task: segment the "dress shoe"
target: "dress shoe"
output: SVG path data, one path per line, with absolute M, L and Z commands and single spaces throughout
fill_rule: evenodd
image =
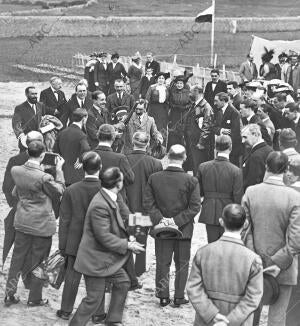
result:
M 66 312 L 62 310 L 57 310 L 56 315 L 58 317 L 65 320 L 69 320 L 71 313 L 72 312 Z
M 138 289 L 141 289 L 143 286 L 143 284 L 138 282 L 136 284 L 132 285 L 129 289 L 129 291 L 134 291 Z
M 30 308 L 31 307 L 44 306 L 48 304 L 49 303 L 48 299 L 40 299 L 42 300 L 34 301 L 28 301 L 27 304 Z
M 164 307 L 170 304 L 171 300 L 168 298 L 160 298 L 160 306 L 163 307 Z
M 11 295 L 9 296 L 5 296 L 4 302 L 6 307 L 8 307 L 14 304 L 18 304 L 20 301 L 20 299 L 19 298 L 14 296 L 15 295 Z
M 104 314 L 98 315 L 96 315 L 92 316 L 92 321 L 95 325 L 96 324 L 104 323 L 106 316 L 105 312 Z
M 172 303 L 174 303 L 174 307 L 180 307 L 180 305 L 181 305 L 189 303 L 189 300 L 184 298 L 174 298 L 174 302 Z

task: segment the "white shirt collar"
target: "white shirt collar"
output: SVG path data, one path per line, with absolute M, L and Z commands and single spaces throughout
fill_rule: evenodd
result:
M 54 92 L 58 92 L 51 86 L 50 86 L 53 93 L 56 94 L 58 94 Z
M 223 236 L 225 236 L 240 240 L 241 240 L 241 235 L 235 232 L 225 231 L 223 234 Z
M 283 181 L 283 174 L 276 175 L 274 174 L 270 174 L 267 178 L 267 180 L 271 179 L 272 180 Z
M 77 126 L 81 129 L 82 129 L 82 126 L 80 122 L 73 122 L 71 123 Z
M 81 108 L 81 104 L 85 102 L 85 99 L 80 99 L 76 96 L 78 103 L 80 106 Z
M 171 163 L 167 165 L 169 166 L 167 167 L 173 167 L 182 168 L 182 165 L 181 164 Z
M 111 199 L 112 201 L 116 202 L 117 200 L 117 194 L 116 194 L 110 190 L 103 187 L 102 189 L 106 192 Z
M 111 148 L 111 145 L 105 142 L 100 142 L 99 141 L 98 146 L 103 146 Z
M 229 154 L 227 153 L 219 153 L 218 151 L 217 156 L 227 158 L 229 161 Z
M 139 116 L 140 115 L 136 115 L 140 121 L 143 121 L 143 119 L 145 115 L 145 113 L 143 113 L 143 114 Z
M 83 178 L 88 179 L 95 179 L 99 180 L 99 176 L 93 175 L 87 175 Z
M 228 104 L 229 103 L 226 103 L 222 108 L 223 113 L 224 115 L 226 108 L 227 110 Z
M 251 118 L 255 115 L 254 111 L 251 115 L 246 118 L 248 122 L 249 122 Z
M 36 166 L 40 166 L 40 163 L 34 160 L 30 159 L 29 158 L 27 162 L 33 164 L 38 165 Z

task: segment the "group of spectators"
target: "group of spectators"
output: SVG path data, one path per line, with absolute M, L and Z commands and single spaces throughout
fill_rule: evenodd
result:
M 70 321 L 70 325 L 85 325 L 91 317 L 94 324 L 102 322 L 111 326 L 121 325 L 127 292 L 143 287 L 137 278 L 146 271 L 146 248 L 148 232 L 155 237 L 156 275 L 156 294 L 162 307 L 172 304 L 175 308 L 190 302 L 185 296 L 186 285 L 189 298 L 196 311 L 195 325 L 258 325 L 262 306 L 266 304 L 263 283 L 266 273 L 278 285 L 279 291 L 269 310 L 268 326 L 291 324 L 298 318 L 296 310 L 286 318 L 286 311 L 297 302 L 297 258 L 300 248 L 300 197 L 299 193 L 300 161 L 299 95 L 296 90 L 276 82 L 256 81 L 255 71 L 249 54 L 247 64 L 251 75 L 247 75 L 242 86 L 234 81 L 221 81 L 219 69 L 211 69 L 211 81 L 204 86 L 188 84 L 189 74 L 180 75 L 170 80 L 170 73 L 161 72 L 151 54 L 147 54 L 146 75 L 135 84 L 131 78 L 140 64 L 135 55 L 131 71 L 126 72 L 115 53 L 110 64 L 106 64 L 106 53 L 100 53 L 98 62 L 94 56 L 85 71 L 87 80 L 79 81 L 71 98 L 67 101 L 59 77 L 50 78 L 50 87 L 41 92 L 38 102 L 36 87 L 25 88 L 27 100 L 15 108 L 12 124 L 21 152 L 10 160 L 5 171 L 3 191 L 11 208 L 5 227 L 5 257 L 14 242 L 14 248 L 6 288 L 5 306 L 9 306 L 20 302 L 16 295 L 18 280 L 21 275 L 25 286 L 29 289 L 28 306 L 43 306 L 49 302 L 42 297 L 43 281 L 32 272 L 50 253 L 52 238 L 56 231 L 55 218 L 59 218 L 59 250 L 66 260 L 66 272 L 61 307 L 57 312 L 58 317 L 68 320 L 72 314 L 81 276 L 85 278 L 87 294 Z M 206 224 L 208 245 L 198 250 L 188 279 L 189 265 L 194 219 L 200 213 L 199 222 Z M 153 228 L 140 227 L 129 241 L 128 224 L 129 214 L 138 212 L 150 216 Z M 156 146 L 167 147 L 167 166 L 164 170 L 161 161 L 151 155 Z M 176 267 L 174 300 L 170 300 L 169 273 L 173 255 Z M 171 238 L 157 237 L 158 231 L 166 228 L 178 236 Z M 105 291 L 111 291 L 109 310 L 105 312 Z M 124 79 L 129 76 L 130 89 L 126 89 Z

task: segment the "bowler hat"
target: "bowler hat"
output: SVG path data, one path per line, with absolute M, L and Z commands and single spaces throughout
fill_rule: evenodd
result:
M 151 234 L 154 238 L 159 239 L 165 239 L 163 240 L 172 239 L 181 239 L 183 236 L 182 232 L 177 228 L 169 225 L 170 226 L 163 226 L 155 227 L 151 232 Z
M 266 273 L 263 273 L 263 284 L 264 288 L 263 291 L 262 304 L 265 305 L 271 305 L 275 303 L 279 297 L 280 291 L 279 285 L 277 279 L 271 275 Z

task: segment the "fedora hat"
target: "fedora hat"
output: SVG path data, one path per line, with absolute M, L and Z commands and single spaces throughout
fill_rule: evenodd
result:
M 162 223 L 155 226 L 151 232 L 151 234 L 154 238 L 159 239 L 167 240 L 168 239 L 181 239 L 183 236 L 182 232 L 176 227 L 170 226 L 164 226 L 166 225 Z
M 271 305 L 275 303 L 279 297 L 280 291 L 279 285 L 277 279 L 271 275 L 266 273 L 263 273 L 263 287 L 264 287 L 263 291 L 262 304 L 265 305 Z

